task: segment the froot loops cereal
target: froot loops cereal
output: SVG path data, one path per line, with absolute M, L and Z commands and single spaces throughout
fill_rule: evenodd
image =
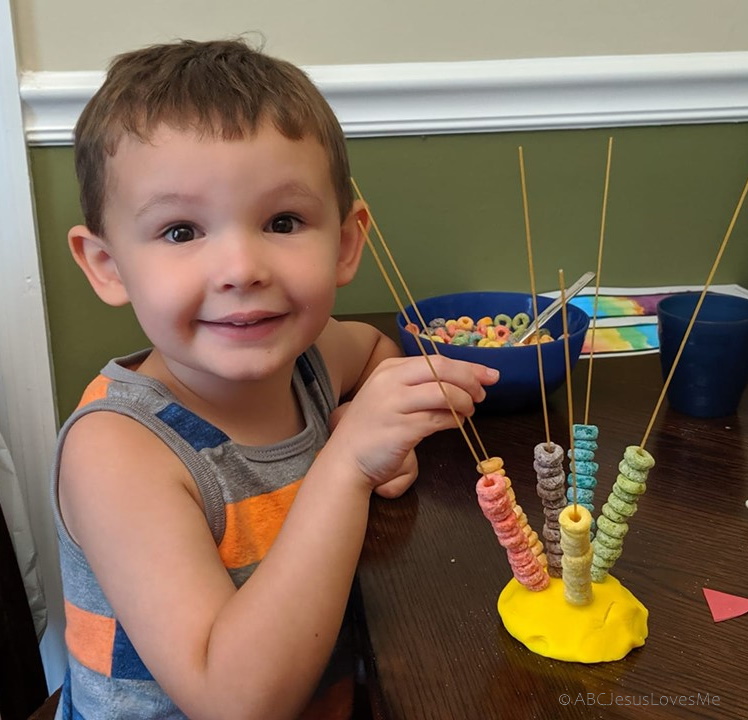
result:
M 516 345 L 518 336 L 530 325 L 530 315 L 522 312 L 513 316 L 498 314 L 493 317 L 485 316 L 476 321 L 466 315 L 455 319 L 436 318 L 430 321 L 425 331 L 414 323 L 406 324 L 405 329 L 415 335 L 441 343 L 465 346 L 488 347 L 500 347 Z M 554 339 L 547 328 L 542 328 L 520 344 L 527 345 L 550 342 Z
M 593 553 L 590 543 L 590 530 L 592 518 L 590 512 L 581 506 L 566 506 L 559 516 L 559 521 L 561 529 L 561 536 L 564 594 L 566 601 L 574 605 L 588 605 L 592 599 L 592 587 L 590 575 Z
M 602 515 L 598 518 L 596 535 L 592 544 L 593 553 L 591 573 L 592 580 L 597 583 L 604 581 L 608 573 L 622 553 L 623 540 L 628 530 L 627 520 L 636 512 L 638 500 L 646 490 L 646 481 L 649 470 L 655 463 L 653 456 L 641 447 L 629 446 L 624 453 L 624 459 L 619 465 L 619 473 L 607 501 L 602 508 Z
M 501 545 L 506 549 L 509 562 L 515 579 L 524 586 L 533 591 L 540 591 L 548 587 L 549 577 L 545 570 L 539 557 L 542 553 L 542 546 L 539 542 L 538 535 L 530 530 L 529 534 L 523 529 L 530 524 L 520 525 L 520 519 L 525 513 L 516 513 L 509 494 L 510 484 L 506 476 L 498 473 L 490 473 L 480 477 L 476 486 L 478 501 L 484 515 L 489 521 Z
M 591 513 L 594 511 L 594 490 L 597 485 L 596 473 L 599 468 L 598 464 L 594 462 L 595 452 L 598 447 L 597 440 L 599 431 L 597 425 L 579 424 L 573 424 L 573 431 L 574 444 L 573 459 L 571 450 L 567 452 L 570 459 L 574 461 L 573 468 L 576 473 L 577 495 L 576 499 L 578 504 L 581 505 Z M 574 473 L 569 473 L 568 477 L 567 502 L 571 505 L 574 501 L 574 492 L 573 487 Z M 597 526 L 593 517 L 590 531 L 594 532 Z
M 565 476 L 563 466 L 563 449 L 555 443 L 540 443 L 534 447 L 534 468 L 536 472 L 537 482 L 536 490 L 542 504 L 545 520 L 542 531 L 545 542 L 545 547 L 549 576 L 558 578 L 562 576 L 562 562 L 561 535 L 558 517 L 565 503 L 565 490 L 564 486 Z

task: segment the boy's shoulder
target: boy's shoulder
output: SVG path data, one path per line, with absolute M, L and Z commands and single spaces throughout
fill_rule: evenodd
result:
M 387 357 L 394 357 L 401 353 L 395 343 L 372 325 L 358 321 L 339 321 L 331 318 L 327 325 L 319 337 L 316 344 L 324 360 L 337 397 L 344 397 L 357 390 L 376 364 Z

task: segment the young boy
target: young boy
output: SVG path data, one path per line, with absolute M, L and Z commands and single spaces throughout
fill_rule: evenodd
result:
M 364 535 L 371 491 L 393 498 L 408 488 L 417 475 L 413 447 L 426 435 L 455 425 L 444 393 L 461 417 L 469 416 L 497 375 L 482 366 L 434 358 L 445 393 L 422 358 L 399 358 L 395 344 L 368 325 L 331 320 L 335 289 L 352 280 L 361 257 L 366 209 L 352 198 L 344 139 L 331 109 L 301 70 L 233 42 L 184 42 L 123 54 L 111 66 L 103 86 L 86 107 L 76 128 L 76 164 L 86 225 L 70 229 L 69 248 L 99 297 L 109 305 L 131 304 L 153 348 L 110 363 L 87 389 L 79 407 L 62 429 L 53 482 L 64 583 L 70 667 L 57 717 L 70 718 L 342 718 L 351 713 L 350 671 L 341 624 Z

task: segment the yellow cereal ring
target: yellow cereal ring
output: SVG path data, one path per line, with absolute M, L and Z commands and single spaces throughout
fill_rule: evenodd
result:
M 486 475 L 496 472 L 504 467 L 504 462 L 502 458 L 497 456 L 494 456 L 485 460 L 481 461 L 477 468 L 479 474 Z
M 467 316 L 462 316 L 457 319 L 457 324 L 458 328 L 465 330 L 472 330 L 474 326 L 474 322 L 473 319 Z
M 493 324 L 493 320 L 490 316 L 486 316 L 481 318 L 476 322 L 476 326 L 480 328 L 483 327 L 489 326 Z

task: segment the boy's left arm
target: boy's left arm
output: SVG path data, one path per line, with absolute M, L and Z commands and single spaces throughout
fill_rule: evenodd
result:
M 330 418 L 330 428 L 333 430 L 348 407 L 348 403 L 355 395 L 375 368 L 385 359 L 402 355 L 399 347 L 394 341 L 372 326 L 361 322 L 348 321 L 340 322 L 331 318 L 316 344 L 325 361 L 335 394 L 340 403 Z M 417 464 L 415 452 L 410 451 L 398 473 L 388 482 L 375 489 L 376 494 L 389 498 L 399 497 L 413 482 L 417 475 Z

